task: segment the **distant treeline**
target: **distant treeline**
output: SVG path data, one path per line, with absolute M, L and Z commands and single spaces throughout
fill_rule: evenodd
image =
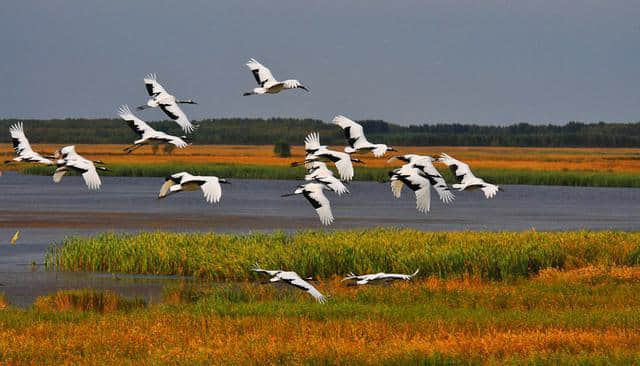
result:
M 640 147 L 640 122 L 630 123 L 589 123 L 571 122 L 564 125 L 535 125 L 520 123 L 507 126 L 484 126 L 472 124 L 432 124 L 401 126 L 377 120 L 361 121 L 370 140 L 398 146 L 408 145 L 423 146 L 436 145 L 465 146 L 580 147 Z M 297 145 L 302 144 L 305 136 L 312 131 L 320 132 L 323 143 L 334 145 L 345 143 L 340 127 L 317 120 L 277 118 L 267 119 L 229 118 L 225 119 L 210 119 L 193 122 L 199 126 L 192 139 L 195 144 L 273 144 L 279 141 Z M 33 143 L 131 143 L 136 137 L 123 120 L 115 119 L 65 119 L 61 120 L 24 120 L 26 134 Z M 153 127 L 171 134 L 184 135 L 175 123 L 168 121 L 152 122 Z M 0 142 L 10 142 L 8 127 L 15 120 L 0 120 Z

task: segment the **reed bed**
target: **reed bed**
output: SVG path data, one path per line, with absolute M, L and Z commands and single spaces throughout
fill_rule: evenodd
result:
M 172 163 L 170 164 L 109 164 L 111 172 L 101 173 L 101 175 L 136 177 L 164 177 L 180 171 L 187 171 L 193 174 L 202 175 L 211 175 L 228 178 L 245 179 L 301 179 L 305 174 L 304 167 L 242 165 L 242 164 L 186 164 Z M 544 171 L 528 170 L 475 168 L 474 173 L 489 182 L 500 184 L 558 185 L 567 186 L 622 187 L 640 187 L 640 173 L 584 171 L 560 171 L 548 170 Z M 359 166 L 355 170 L 354 179 L 360 181 L 387 181 L 389 172 L 394 167 L 382 168 L 375 168 Z M 35 175 L 53 175 L 54 167 L 31 165 L 23 168 L 23 173 Z M 441 168 L 439 170 L 448 182 L 454 182 L 454 178 L 449 170 Z
M 90 311 L 104 313 L 118 311 L 126 311 L 146 306 L 145 300 L 139 299 L 128 299 L 123 297 L 112 291 L 98 291 L 90 289 L 82 289 L 78 290 L 62 290 L 50 295 L 37 298 L 33 307 L 39 311 L 48 312 L 71 311 Z
M 364 273 L 380 271 L 410 273 L 419 268 L 423 276 L 435 275 L 444 278 L 468 275 L 495 280 L 531 276 L 546 268 L 571 269 L 595 265 L 636 265 L 640 260 L 640 233 L 607 231 L 599 232 L 582 231 L 574 232 L 460 232 L 437 233 L 413 230 L 380 229 L 346 231 L 301 231 L 290 235 L 282 232 L 243 234 L 146 232 L 134 234 L 106 233 L 90 237 L 73 237 L 50 247 L 44 263 L 59 270 L 182 275 L 217 281 L 242 281 L 256 278 L 249 269 L 256 261 L 265 268 L 285 268 L 306 275 L 313 275 L 328 279 L 351 272 Z
M 611 187 L 640 187 L 640 149 L 542 148 L 486 147 L 439 147 L 401 147 L 402 153 L 415 153 L 433 155 L 446 151 L 471 165 L 477 175 L 497 184 L 522 184 Z M 113 171 L 110 175 L 125 176 L 165 176 L 180 171 L 186 170 L 205 175 L 215 175 L 231 178 L 272 179 L 299 179 L 305 171 L 301 168 L 295 169 L 289 168 L 290 162 L 303 160 L 304 152 L 301 146 L 292 146 L 292 158 L 281 158 L 274 155 L 271 146 L 253 145 L 246 146 L 234 145 L 197 145 L 178 151 L 171 155 L 154 155 L 145 150 L 128 155 L 122 152 L 123 145 L 77 145 L 78 150 L 88 158 L 106 161 Z M 377 159 L 365 156 L 366 165 L 359 165 L 356 169 L 355 180 L 387 180 L 387 171 L 397 166 L 388 164 L 386 159 Z M 17 169 L 29 174 L 50 175 L 53 171 L 52 167 L 23 165 L 6 165 L 4 169 Z M 452 177 L 446 167 L 437 165 L 450 182 Z M 58 147 L 51 145 L 41 145 L 42 150 L 53 151 Z M 12 153 L 7 146 L 4 152 L 5 158 L 9 158 Z
M 434 276 L 424 279 L 385 286 L 346 287 L 335 280 L 320 284 L 322 290 L 332 295 L 328 303 L 320 305 L 298 290 L 270 285 L 263 286 L 246 283 L 214 285 L 190 282 L 167 290 L 166 302 L 132 311 L 107 313 L 76 311 L 44 313 L 34 308 L 25 310 L 10 308 L 0 312 L 0 362 L 8 364 L 205 364 L 416 365 L 485 364 L 493 365 L 552 364 L 636 364 L 640 358 L 640 267 L 589 266 L 570 271 L 544 270 L 537 275 L 512 282 L 488 281 L 478 277 L 444 279 Z

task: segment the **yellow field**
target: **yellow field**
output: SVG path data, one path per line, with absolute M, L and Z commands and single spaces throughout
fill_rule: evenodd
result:
M 399 148 L 401 154 L 412 153 L 436 156 L 441 152 L 446 152 L 454 157 L 467 162 L 474 168 L 539 170 L 561 171 L 565 170 L 631 173 L 640 172 L 640 149 L 590 148 L 524 148 L 502 147 L 454 147 L 446 146 L 424 147 L 412 147 L 408 146 Z M 108 163 L 136 164 L 183 163 L 221 163 L 267 165 L 287 165 L 294 161 L 300 161 L 304 155 L 303 146 L 292 146 L 292 158 L 279 158 L 274 155 L 272 145 L 196 145 L 180 150 L 176 150 L 170 155 L 166 155 L 160 151 L 154 156 L 150 147 L 144 147 L 129 155 L 124 154 L 122 150 L 126 145 L 76 145 L 77 152 L 89 158 L 103 160 Z M 367 154 L 364 158 L 367 167 L 387 167 L 386 158 L 376 159 Z M 11 159 L 13 152 L 9 144 L 0 147 L 0 155 L 5 160 Z M 36 145 L 37 151 L 54 152 L 60 145 Z

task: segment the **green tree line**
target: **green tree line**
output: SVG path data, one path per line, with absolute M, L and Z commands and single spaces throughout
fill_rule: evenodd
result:
M 440 145 L 459 146 L 585 147 L 640 147 L 640 122 L 626 123 L 590 123 L 572 122 L 562 125 L 536 125 L 521 123 L 505 126 L 485 126 L 474 124 L 445 123 L 402 126 L 379 120 L 360 121 L 370 141 L 399 146 L 413 145 L 418 146 Z M 305 136 L 312 131 L 318 131 L 324 143 L 333 145 L 344 144 L 343 132 L 339 127 L 319 120 L 282 118 L 261 119 L 253 118 L 227 118 L 194 121 L 198 128 L 191 138 L 195 144 L 273 144 L 277 141 L 298 145 L 302 144 Z M 136 137 L 123 120 L 116 119 L 56 119 L 52 120 L 23 120 L 28 138 L 35 143 L 115 143 L 120 144 L 131 143 Z M 184 134 L 173 121 L 159 121 L 150 123 L 154 128 L 179 136 Z M 9 127 L 16 120 L 0 119 L 0 130 L 7 131 L 0 134 L 0 142 L 10 142 Z

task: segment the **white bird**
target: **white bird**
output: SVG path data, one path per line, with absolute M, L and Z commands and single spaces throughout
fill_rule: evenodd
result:
M 30 162 L 48 165 L 54 165 L 53 161 L 45 158 L 38 153 L 33 151 L 24 132 L 22 121 L 10 126 L 10 132 L 14 150 L 17 156 L 11 160 L 5 161 L 5 164 L 13 162 Z
M 419 174 L 428 180 L 431 185 L 438 194 L 443 203 L 449 203 L 453 201 L 455 197 L 446 183 L 445 179 L 433 165 L 433 162 L 437 160 L 429 156 L 424 156 L 413 154 L 407 154 L 393 157 L 388 160 L 388 162 L 393 162 L 397 160 L 407 163 L 403 167 L 407 173 L 412 172 L 409 168 L 413 167 L 419 170 Z M 402 180 L 393 180 L 391 186 L 393 194 L 396 198 L 400 198 L 401 190 L 403 185 Z
M 362 151 L 372 151 L 374 156 L 377 158 L 382 157 L 388 151 L 398 151 L 393 148 L 384 144 L 374 144 L 368 141 L 364 134 L 363 127 L 359 124 L 344 116 L 338 115 L 331 121 L 335 124 L 339 126 L 344 130 L 345 137 L 349 145 L 343 150 L 349 154 Z
M 349 154 L 328 149 L 326 145 L 320 145 L 319 137 L 317 133 L 312 133 L 305 138 L 305 149 L 308 153 L 303 163 L 297 162 L 290 164 L 295 167 L 304 163 L 309 167 L 308 163 L 319 161 L 330 161 L 334 163 L 340 176 L 341 180 L 348 181 L 352 179 L 354 175 L 353 162 L 365 164 L 360 159 L 352 158 Z
M 442 162 L 448 166 L 455 177 L 458 183 L 451 186 L 455 189 L 458 189 L 459 191 L 480 189 L 488 200 L 497 194 L 497 192 L 503 190 L 497 185 L 492 184 L 485 182 L 482 178 L 477 178 L 471 171 L 468 165 L 442 152 L 438 161 Z
M 190 144 L 185 141 L 186 136 L 177 137 L 154 129 L 145 122 L 137 117 L 132 113 L 127 105 L 122 105 L 118 111 L 120 117 L 127 122 L 128 126 L 139 136 L 139 139 L 135 140 L 133 145 L 126 148 L 123 150 L 128 154 L 145 145 L 157 145 L 168 144 L 180 148 L 185 148 Z
M 183 191 L 194 191 L 200 189 L 202 190 L 206 201 L 210 203 L 215 203 L 220 201 L 222 193 L 221 184 L 230 184 L 226 179 L 215 177 L 217 176 L 195 176 L 185 172 L 179 172 L 167 177 L 159 192 L 158 199 L 163 198 L 175 193 Z
M 300 81 L 293 79 L 282 81 L 277 81 L 273 76 L 270 70 L 252 57 L 246 64 L 250 69 L 255 78 L 256 82 L 258 83 L 259 87 L 253 89 L 249 92 L 245 92 L 243 96 L 267 94 L 275 94 L 285 89 L 291 89 L 300 88 L 308 92 L 309 91 Z
M 320 303 L 324 303 L 326 300 L 325 296 L 320 293 L 316 288 L 307 281 L 314 280 L 310 277 L 303 279 L 297 273 L 292 271 L 270 270 L 261 269 L 256 263 L 251 270 L 255 272 L 267 274 L 270 278 L 269 283 L 273 283 L 282 282 L 305 291 L 315 298 Z
M 330 225 L 334 220 L 329 200 L 327 198 L 324 194 L 323 190 L 330 189 L 326 184 L 314 181 L 313 182 L 298 186 L 296 190 L 292 193 L 282 195 L 282 197 L 287 197 L 297 195 L 303 195 L 310 203 L 317 213 L 323 225 Z
M 388 283 L 397 280 L 403 280 L 408 281 L 418 274 L 419 270 L 418 268 L 414 273 L 410 275 L 402 274 L 386 273 L 382 272 L 374 274 L 360 275 L 356 275 L 352 273 L 348 274 L 342 281 L 354 281 L 356 285 L 362 285 L 378 283 Z
M 145 86 L 148 93 L 151 98 L 147 101 L 147 104 L 137 107 L 138 110 L 142 110 L 148 108 L 152 108 L 159 107 L 169 118 L 173 120 L 187 133 L 192 132 L 195 128 L 188 119 L 186 115 L 179 106 L 178 104 L 198 104 L 191 99 L 185 100 L 179 100 L 174 96 L 168 93 L 157 80 L 155 74 L 148 74 L 144 79 Z
M 309 165 L 308 174 L 303 178 L 307 181 L 317 181 L 326 185 L 333 191 L 340 195 L 344 194 L 349 192 L 345 185 L 338 179 L 333 176 L 333 172 L 329 170 L 324 162 L 315 161 L 308 164 Z
M 101 180 L 96 170 L 106 171 L 110 170 L 101 166 L 96 167 L 93 163 L 100 164 L 105 164 L 101 161 L 92 161 L 85 158 L 78 154 L 75 150 L 75 146 L 72 145 L 64 147 L 55 153 L 54 157 L 59 158 L 56 162 L 57 168 L 53 175 L 53 179 L 54 183 L 59 183 L 67 172 L 72 171 L 80 172 L 88 188 L 94 190 L 100 189 L 101 184 Z

